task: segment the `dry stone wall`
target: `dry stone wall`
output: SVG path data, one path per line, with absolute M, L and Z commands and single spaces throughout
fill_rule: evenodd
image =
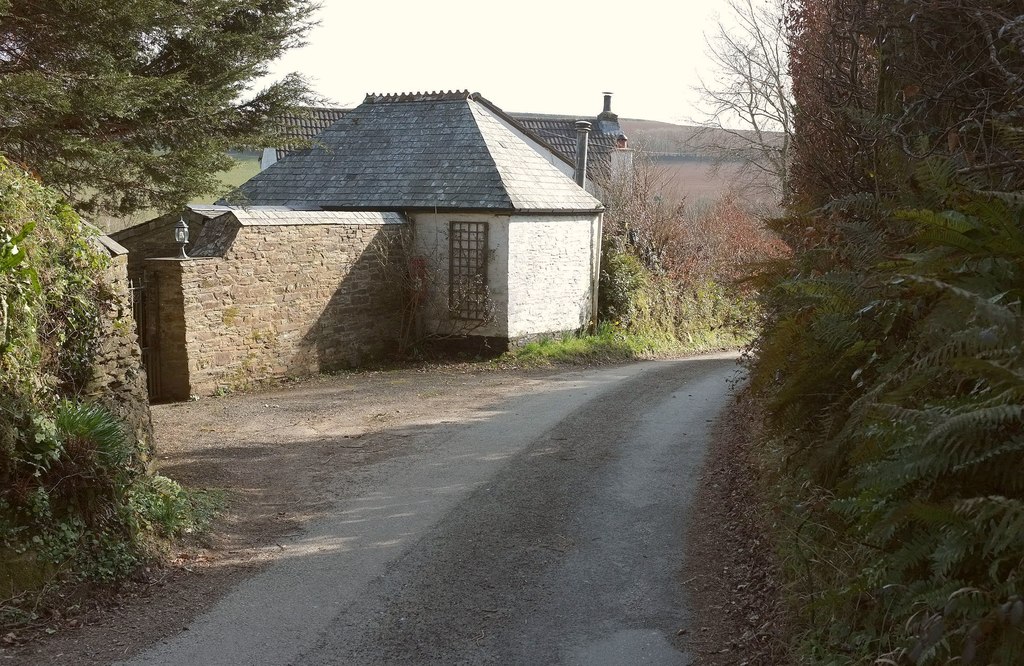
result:
M 153 439 L 145 372 L 137 339 L 128 288 L 127 255 L 122 254 L 111 257 L 111 263 L 106 273 L 106 287 L 111 290 L 113 297 L 108 301 L 100 319 L 98 344 L 92 366 L 92 376 L 85 388 L 86 395 L 101 404 L 127 424 L 141 448 L 152 453 Z
M 357 366 L 394 349 L 402 327 L 402 282 L 394 276 L 406 268 L 398 236 L 408 231 L 405 224 L 313 224 L 307 225 L 241 226 L 224 256 L 175 262 L 180 269 L 181 304 L 189 393 L 203 395 L 243 388 L 267 378 L 297 376 Z M 161 311 L 160 322 L 169 322 L 168 310 Z M 160 348 L 161 363 L 167 360 L 168 349 Z

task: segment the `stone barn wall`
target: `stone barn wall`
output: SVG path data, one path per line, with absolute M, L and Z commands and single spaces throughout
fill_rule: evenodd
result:
M 405 223 L 354 223 L 342 220 L 381 218 L 380 214 L 318 213 L 327 223 L 241 225 L 231 216 L 210 221 L 195 252 L 220 255 L 186 260 L 151 260 L 160 296 L 161 347 L 159 353 L 166 398 L 177 399 L 239 389 L 267 379 L 305 375 L 359 365 L 395 349 L 403 321 L 403 283 L 393 272 L 406 270 L 400 237 L 408 231 Z M 185 373 L 188 392 L 172 384 Z M 183 368 L 174 347 L 181 346 L 187 361 Z M 180 343 L 170 339 L 179 335 L 174 321 L 181 321 Z

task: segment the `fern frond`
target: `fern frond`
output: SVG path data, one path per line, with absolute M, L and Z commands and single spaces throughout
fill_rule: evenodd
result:
M 955 189 L 956 173 L 956 168 L 953 162 L 946 157 L 934 156 L 919 161 L 914 173 L 919 186 L 928 194 L 929 203 L 933 205 L 939 205 L 951 191 Z
M 1003 306 L 998 305 L 998 301 L 1002 298 L 1003 294 L 1001 293 L 988 297 L 935 278 L 911 274 L 902 274 L 898 278 L 933 288 L 942 292 L 956 297 L 974 305 L 978 312 L 985 316 L 987 320 L 1002 326 L 1016 328 L 1019 324 L 1017 313 Z
M 951 364 L 955 369 L 967 376 L 985 380 L 988 384 L 996 387 L 1007 385 L 1019 387 L 1024 391 L 1024 366 L 1020 369 L 1015 369 L 1008 361 L 1015 357 L 1019 357 L 1019 350 L 1005 349 L 993 350 L 992 358 L 985 358 L 978 355 L 969 357 L 965 356 L 951 359 Z M 1004 359 L 1002 363 L 993 359 L 1000 358 Z
M 945 445 L 965 441 L 979 437 L 985 432 L 1004 428 L 1010 425 L 1018 425 L 1024 422 L 1024 405 L 1001 404 L 993 406 L 974 409 L 950 417 L 929 432 L 921 445 L 925 447 Z

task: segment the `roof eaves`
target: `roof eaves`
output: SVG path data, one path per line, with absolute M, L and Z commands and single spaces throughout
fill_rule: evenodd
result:
M 344 206 L 344 207 L 325 205 L 322 209 L 326 211 L 365 212 L 383 212 L 398 213 L 403 215 L 427 213 L 462 214 L 491 214 L 504 215 L 517 213 L 521 210 L 511 207 L 494 207 L 490 208 L 480 207 L 425 206 L 381 207 L 370 208 L 362 207 Z
M 97 245 L 102 248 L 112 257 L 116 257 L 125 255 L 129 253 L 127 249 L 108 235 L 98 235 L 90 238 Z
M 242 227 L 309 226 L 354 224 L 359 225 L 384 225 L 403 224 L 407 221 L 402 213 L 379 211 L 369 211 L 291 210 L 247 212 L 239 210 L 232 213 Z
M 544 208 L 530 208 L 528 207 L 516 209 L 515 214 L 542 214 L 549 215 L 568 216 L 582 214 L 594 214 L 606 212 L 606 208 L 602 205 L 592 208 L 584 208 L 570 209 L 562 208 L 558 209 Z
M 184 213 L 172 212 L 144 221 L 109 234 L 109 236 L 119 242 L 129 240 L 141 234 L 145 234 L 169 223 L 174 223 L 174 218 Z M 208 220 L 219 216 L 226 208 L 222 206 L 204 205 L 190 205 L 185 208 L 187 212 Z

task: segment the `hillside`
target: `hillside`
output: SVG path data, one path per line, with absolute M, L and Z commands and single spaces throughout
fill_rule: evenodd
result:
M 679 125 L 658 121 L 638 119 L 620 119 L 619 124 L 627 135 L 631 144 L 635 148 L 642 149 L 652 154 L 662 154 L 677 155 L 682 154 L 693 155 L 695 152 L 693 147 L 695 139 L 701 128 L 693 125 Z
M 627 135 L 631 148 L 651 156 L 658 178 L 658 185 L 663 191 L 663 196 L 677 201 L 685 199 L 689 203 L 696 204 L 718 198 L 733 189 L 741 173 L 743 161 L 735 159 L 725 160 L 715 168 L 715 146 L 734 145 L 738 139 L 723 130 L 709 130 L 693 125 L 679 125 L 658 121 L 639 119 L 620 119 L 619 123 Z M 780 133 L 771 136 L 781 138 Z
M 713 155 L 717 147 L 726 146 L 740 147 L 747 142 L 739 137 L 749 137 L 752 133 L 745 130 L 730 131 L 690 125 L 680 125 L 658 121 L 638 119 L 620 119 L 620 125 L 625 131 L 634 147 L 641 148 L 655 154 L 683 155 L 705 159 Z M 766 135 L 770 141 L 782 141 L 783 134 L 779 132 L 767 132 Z

